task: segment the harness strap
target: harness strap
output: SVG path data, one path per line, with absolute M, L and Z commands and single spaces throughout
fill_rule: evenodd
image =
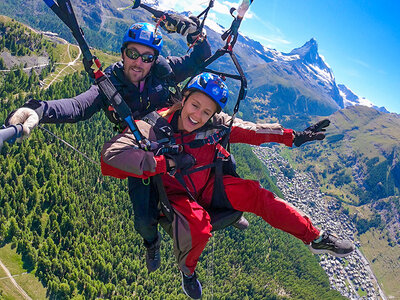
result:
M 205 145 L 209 145 L 218 144 L 223 138 L 225 136 L 230 133 L 230 128 L 225 128 L 203 139 L 199 139 L 191 141 L 192 142 L 187 143 L 188 146 L 192 148 L 197 148 L 201 147 Z
M 202 171 L 206 169 L 215 167 L 215 162 L 214 162 L 210 164 L 209 164 L 199 167 L 195 168 L 190 170 L 184 171 L 181 172 L 182 175 L 189 175 L 196 172 Z
M 191 192 L 188 188 L 184 180 L 183 175 L 181 172 L 179 172 L 174 175 L 174 176 L 178 181 L 185 189 L 192 201 L 197 202 L 195 198 Z

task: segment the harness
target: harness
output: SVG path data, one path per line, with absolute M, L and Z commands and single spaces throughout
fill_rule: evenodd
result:
M 205 145 L 216 145 L 217 151 L 213 162 L 207 165 L 175 173 L 174 176 L 185 189 L 192 201 L 197 201 L 185 183 L 184 176 L 188 176 L 189 180 L 191 181 L 190 175 L 209 168 L 213 169 L 215 177 L 213 194 L 210 208 L 206 210 L 210 215 L 213 231 L 219 230 L 229 226 L 236 222 L 242 216 L 242 212 L 233 209 L 226 195 L 223 183 L 223 175 L 229 175 L 239 177 L 235 170 L 236 166 L 233 156 L 225 149 L 222 143 L 226 142 L 229 137 L 230 128 L 224 125 L 214 126 L 211 128 L 219 130 L 214 133 L 203 138 L 193 140 L 187 143 L 177 144 L 173 134 L 174 130 L 170 123 L 156 112 L 151 112 L 142 119 L 152 126 L 157 140 L 157 147 L 162 150 L 153 149 L 156 154 L 176 154 L 182 151 L 184 145 L 193 148 L 199 148 Z M 165 193 L 164 186 L 155 185 L 160 194 Z M 206 126 L 196 133 L 206 132 L 211 126 Z

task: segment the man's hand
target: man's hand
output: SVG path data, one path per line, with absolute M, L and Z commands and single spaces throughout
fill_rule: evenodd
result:
M 93 63 L 93 61 L 89 61 L 84 58 L 83 58 L 82 62 L 84 66 L 85 71 L 88 73 L 91 78 L 95 78 L 94 71 L 93 67 L 92 69 Z
M 36 112 L 36 111 L 30 108 L 26 107 L 22 107 L 13 112 L 7 117 L 6 121 L 6 125 L 13 125 L 22 124 L 23 128 L 23 134 L 21 138 L 17 139 L 17 141 L 20 141 L 29 137 L 31 130 L 39 124 L 39 116 Z
M 165 155 L 167 159 L 167 171 L 172 174 L 177 173 L 175 172 L 179 170 L 181 171 L 185 171 L 191 169 L 195 164 L 195 159 L 192 155 L 185 153 L 182 153 L 174 155 L 168 154 Z
M 192 44 L 202 32 L 199 30 L 200 23 L 199 19 L 195 16 L 190 16 L 189 18 L 176 14 L 171 14 L 165 13 L 166 19 L 164 25 L 165 29 L 170 32 L 176 32 L 182 35 L 187 37 L 187 43 Z
M 299 147 L 303 144 L 310 141 L 318 140 L 322 140 L 326 137 L 325 136 L 326 127 L 329 126 L 330 122 L 328 119 L 325 119 L 307 128 L 303 131 L 299 132 L 294 132 L 294 138 L 293 142 L 295 146 Z

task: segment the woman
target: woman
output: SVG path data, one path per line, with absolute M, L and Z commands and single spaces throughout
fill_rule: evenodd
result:
M 173 227 L 174 250 L 182 275 L 182 286 L 185 293 L 196 300 L 201 297 L 201 285 L 196 276 L 195 269 L 198 259 L 211 235 L 212 228 L 207 210 L 211 204 L 215 179 L 210 167 L 191 173 L 196 168 L 208 165 L 214 161 L 217 143 L 202 143 L 206 137 L 212 136 L 224 125 L 228 125 L 231 117 L 220 112 L 227 102 L 228 90 L 225 84 L 218 76 L 208 73 L 202 73 L 194 78 L 188 85 L 182 102 L 160 113 L 172 128 L 175 142 L 182 145 L 184 150 L 179 156 L 174 154 L 156 155 L 132 146 L 137 144 L 130 132 L 118 135 L 105 145 L 102 152 L 102 174 L 122 178 L 127 176 L 146 177 L 161 173 L 166 191 L 175 213 Z M 351 241 L 343 241 L 328 233 L 322 233 L 314 227 L 309 219 L 287 203 L 261 187 L 258 182 L 227 175 L 223 175 L 223 182 L 228 201 L 235 210 L 253 213 L 261 217 L 272 226 L 294 235 L 308 245 L 313 253 L 329 253 L 342 257 L 351 253 L 355 249 Z M 279 142 L 291 147 L 293 143 L 298 146 L 309 140 L 324 139 L 323 127 L 330 125 L 328 120 L 309 128 L 305 131 L 295 133 L 290 129 L 284 129 L 280 124 L 256 124 L 236 119 L 231 129 L 230 142 L 258 145 L 268 142 Z M 156 140 L 154 130 L 143 121 L 136 122 L 143 133 L 151 140 Z

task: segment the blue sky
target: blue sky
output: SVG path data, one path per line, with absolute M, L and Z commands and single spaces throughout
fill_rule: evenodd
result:
M 268 47 L 284 52 L 289 52 L 293 49 L 299 47 L 312 38 L 317 40 L 320 53 L 333 70 L 337 83 L 343 83 L 360 97 L 364 97 L 378 106 L 384 106 L 391 112 L 400 113 L 400 1 L 392 0 L 305 0 L 301 1 L 293 0 L 254 0 L 240 28 L 241 32 Z M 230 7 L 235 6 L 242 1 L 225 1 L 217 0 L 209 17 L 225 27 L 229 27 L 232 20 L 228 11 Z M 190 10 L 196 15 L 207 6 L 208 1 L 172 0 L 163 1 L 178 11 Z

